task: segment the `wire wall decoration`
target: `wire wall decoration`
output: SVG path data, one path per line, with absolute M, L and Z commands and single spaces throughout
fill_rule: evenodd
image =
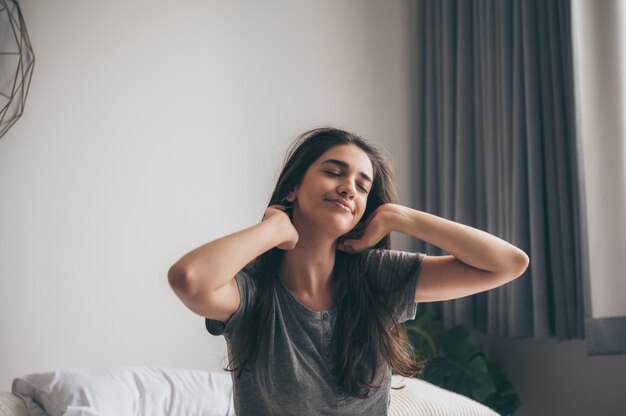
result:
M 0 140 L 7 131 L 22 115 L 32 76 L 35 58 L 31 44 L 20 8 L 16 0 L 0 0 Z

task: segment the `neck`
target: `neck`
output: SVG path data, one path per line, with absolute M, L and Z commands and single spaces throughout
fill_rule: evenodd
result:
M 336 239 L 310 232 L 305 229 L 298 229 L 299 240 L 294 249 L 285 252 L 279 270 L 279 276 L 287 288 L 294 293 L 305 294 L 314 298 L 327 295 L 331 292 L 332 282 L 332 273 L 335 262 Z

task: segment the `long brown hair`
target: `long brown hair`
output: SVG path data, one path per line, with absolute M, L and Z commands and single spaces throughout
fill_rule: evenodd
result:
M 337 314 L 334 333 L 335 363 L 339 385 L 349 394 L 363 398 L 368 396 L 369 389 L 381 387 L 374 382 L 381 376 L 377 371 L 383 362 L 387 363 L 396 374 L 411 377 L 422 371 L 422 364 L 417 362 L 403 326 L 393 321 L 392 306 L 386 300 L 386 293 L 372 287 L 368 281 L 362 277 L 366 271 L 362 269 L 360 261 L 363 253 L 352 254 L 337 250 L 333 272 L 333 280 L 336 289 L 334 302 L 337 308 Z M 373 167 L 373 183 L 369 193 L 365 212 L 356 228 L 360 226 L 376 208 L 385 203 L 395 203 L 397 199 L 394 174 L 391 164 L 382 151 L 358 135 L 332 127 L 324 127 L 308 131 L 300 135 L 291 146 L 287 154 L 284 165 L 268 205 L 282 204 L 287 195 L 300 184 L 307 170 L 324 152 L 335 146 L 351 144 L 358 146 L 368 155 Z M 269 333 L 270 315 L 275 306 L 274 292 L 276 281 L 276 274 L 285 251 L 274 248 L 259 256 L 255 275 L 257 287 L 257 296 L 254 306 L 246 314 L 242 322 L 241 333 L 248 337 L 238 351 L 233 351 L 227 370 L 240 372 L 253 369 L 257 358 L 258 347 L 264 340 L 263 335 Z M 390 234 L 386 236 L 372 248 L 390 249 Z M 402 290 L 410 276 L 406 276 L 391 290 Z

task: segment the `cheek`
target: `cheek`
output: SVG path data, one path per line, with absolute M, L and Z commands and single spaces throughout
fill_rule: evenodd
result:
M 360 221 L 362 218 L 366 209 L 367 205 L 367 199 L 365 198 L 362 199 L 364 200 L 359 200 L 358 207 L 359 216 L 358 220 Z

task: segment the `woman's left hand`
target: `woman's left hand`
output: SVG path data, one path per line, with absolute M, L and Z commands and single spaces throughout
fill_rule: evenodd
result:
M 387 203 L 378 207 L 366 220 L 361 227 L 357 226 L 353 231 L 339 238 L 337 245 L 338 249 L 345 252 L 354 253 L 360 252 L 376 245 L 382 238 L 393 230 L 391 226 L 391 220 L 395 214 L 396 204 Z

